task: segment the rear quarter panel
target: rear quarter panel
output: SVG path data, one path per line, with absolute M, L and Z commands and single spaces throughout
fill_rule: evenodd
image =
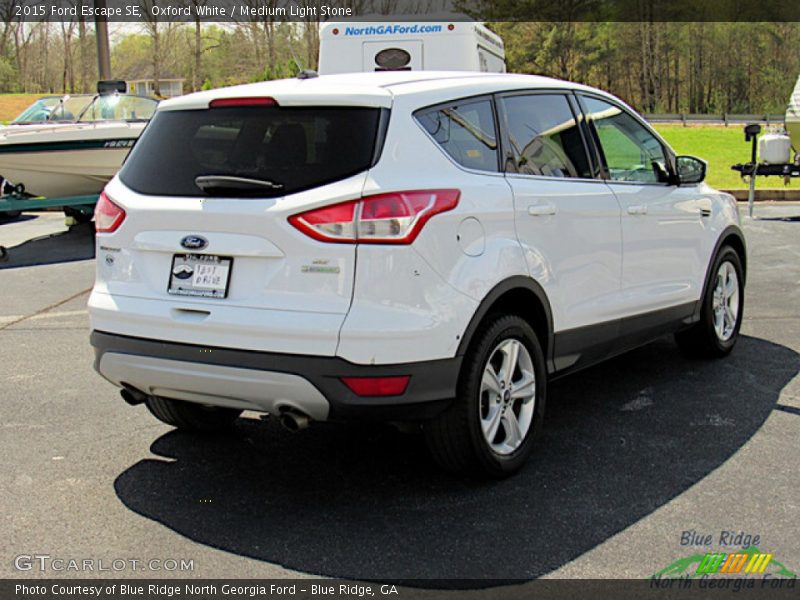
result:
M 358 246 L 354 300 L 341 332 L 338 355 L 356 362 L 377 364 L 429 360 L 454 356 L 461 339 L 480 302 L 497 283 L 515 275 L 528 275 L 525 259 L 514 230 L 513 200 L 510 188 L 502 174 L 470 171 L 457 166 L 418 125 L 410 114 L 423 105 L 400 97 L 395 104 L 381 159 L 368 175 L 364 188 L 364 195 L 395 190 L 456 188 L 461 192 L 458 206 L 453 210 L 433 216 L 411 246 Z

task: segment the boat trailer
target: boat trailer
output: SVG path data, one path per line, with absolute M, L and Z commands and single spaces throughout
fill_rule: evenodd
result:
M 93 215 L 94 207 L 100 194 L 78 196 L 49 198 L 41 197 L 34 197 L 25 194 L 24 187 L 17 185 L 7 195 L 0 195 L 0 216 L 5 215 L 10 216 L 26 211 L 40 210 L 50 208 L 62 208 L 66 217 L 70 217 L 79 223 L 89 222 Z M 8 260 L 8 250 L 0 244 L 0 261 Z
M 761 124 L 749 124 L 744 129 L 746 143 L 751 141 L 751 161 L 733 165 L 731 169 L 739 172 L 743 179 L 749 178 L 748 207 L 748 216 L 753 219 L 756 177 L 761 176 L 768 177 L 773 176 L 782 177 L 787 184 L 791 178 L 800 177 L 800 152 L 793 163 L 783 163 L 775 164 L 764 162 L 759 163 L 757 158 L 758 150 L 758 137 L 762 130 Z

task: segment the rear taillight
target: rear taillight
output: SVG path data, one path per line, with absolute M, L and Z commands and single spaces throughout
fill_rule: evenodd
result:
M 456 208 L 461 192 L 456 189 L 439 189 L 395 192 L 365 197 L 360 200 L 349 201 L 290 216 L 289 222 L 299 230 L 317 240 L 336 243 L 402 244 L 409 244 L 414 241 L 427 221 L 435 215 Z
M 402 395 L 406 390 L 411 376 L 395 376 L 393 377 L 344 377 L 340 379 L 352 392 L 359 396 L 366 397 L 381 397 Z
M 94 211 L 95 228 L 97 233 L 111 233 L 117 230 L 125 218 L 126 214 L 124 210 L 112 201 L 111 201 L 104 191 L 100 195 Z

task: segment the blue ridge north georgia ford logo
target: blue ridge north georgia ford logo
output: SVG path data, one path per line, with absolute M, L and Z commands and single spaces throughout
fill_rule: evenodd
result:
M 183 237 L 180 243 L 182 247 L 191 250 L 198 250 L 203 249 L 208 246 L 208 241 L 201 236 L 195 235 L 190 235 Z

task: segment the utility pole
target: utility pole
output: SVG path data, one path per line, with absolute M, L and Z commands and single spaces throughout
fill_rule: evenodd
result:
M 100 17 L 99 13 L 105 13 L 106 4 L 106 0 L 94 0 L 95 14 L 95 27 L 98 63 L 98 76 L 99 80 L 111 80 L 110 50 L 107 23 L 107 18 L 104 14 Z

